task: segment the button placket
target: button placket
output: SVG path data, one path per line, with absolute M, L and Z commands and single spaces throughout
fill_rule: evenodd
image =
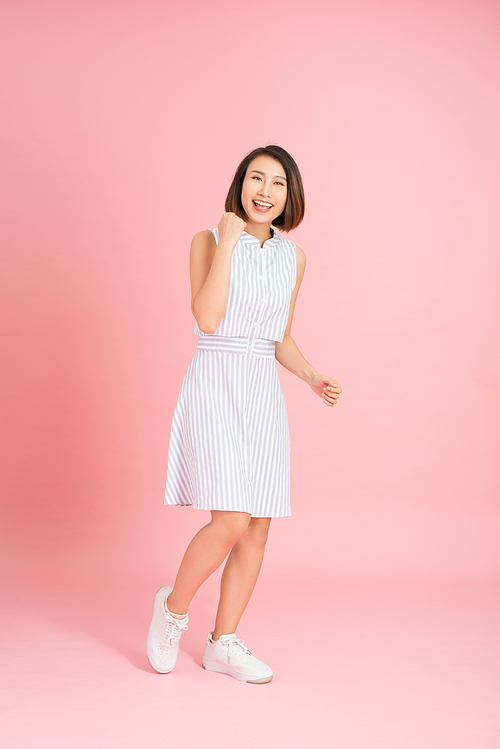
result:
M 256 320 L 252 324 L 251 330 L 247 340 L 248 340 L 246 354 L 249 355 L 253 354 L 255 343 L 257 336 L 257 324 Z
M 259 253 L 256 259 L 257 273 L 257 290 L 259 297 L 254 313 L 254 319 L 252 323 L 252 352 L 255 339 L 257 336 L 257 332 L 261 317 L 263 300 L 262 295 L 262 283 L 264 279 L 263 270 L 263 256 L 264 252 L 263 248 L 259 248 Z
M 258 278 L 261 282 L 263 279 L 263 264 L 264 266 L 263 259 L 263 252 L 264 252 L 262 248 L 261 247 L 259 251 L 258 266 Z
M 265 270 L 268 266 L 269 254 L 269 247 L 261 247 L 258 239 L 249 235 L 245 232 L 244 242 L 247 246 L 248 254 L 248 258 L 255 271 L 255 289 L 257 300 L 255 306 L 252 311 L 252 316 L 250 322 L 250 330 L 247 340 L 247 355 L 253 352 L 255 343 L 262 320 L 264 301 Z M 270 248 L 272 249 L 274 236 L 271 240 L 266 240 L 266 242 L 271 242 Z

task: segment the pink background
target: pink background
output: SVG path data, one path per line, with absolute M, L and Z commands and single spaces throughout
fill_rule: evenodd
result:
M 289 409 L 292 443 L 292 518 L 274 521 L 262 576 L 246 617 L 245 638 L 277 638 L 265 653 L 287 663 L 290 641 L 310 642 L 311 614 L 325 647 L 303 666 L 320 692 L 297 698 L 305 711 L 303 722 L 288 722 L 295 677 L 251 693 L 252 710 L 271 710 L 259 729 L 247 728 L 248 747 L 267 737 L 268 746 L 423 747 L 500 747 L 500 730 L 489 701 L 499 686 L 492 659 L 499 573 L 500 312 L 499 261 L 500 3 L 478 1 L 232 2 L 2 2 L 0 8 L 2 166 L 0 171 L 2 244 L 2 537 L 8 651 L 15 659 L 5 672 L 10 696 L 12 746 L 67 745 L 81 710 L 90 719 L 81 746 L 164 745 L 164 723 L 151 733 L 151 721 L 127 723 L 127 708 L 147 693 L 150 704 L 184 685 L 189 699 L 222 689 L 224 706 L 240 693 L 229 678 L 201 682 L 200 652 L 216 599 L 217 575 L 199 593 L 200 631 L 194 624 L 175 687 L 151 674 L 143 649 L 155 590 L 171 581 L 188 540 L 209 514 L 163 505 L 170 420 L 181 381 L 196 345 L 190 308 L 188 251 L 194 232 L 218 225 L 232 174 L 246 151 L 273 142 L 289 150 L 301 168 L 306 190 L 306 220 L 290 237 L 309 255 L 306 275 L 297 305 L 293 336 L 314 367 L 340 381 L 344 390 L 336 408 L 327 410 L 305 385 L 280 369 Z M 427 706 L 397 683 L 397 614 L 402 594 L 409 601 L 404 620 L 417 639 L 407 650 L 417 670 L 427 652 L 429 665 L 412 682 Z M 20 728 L 17 716 L 39 680 L 53 697 L 53 712 L 35 699 L 47 733 Z M 179 705 L 172 725 L 179 747 L 199 746 L 206 729 L 185 726 Z M 37 613 L 40 666 L 19 668 L 31 630 L 29 604 Z M 68 688 L 62 663 L 84 649 L 87 671 L 73 673 L 89 694 Z M 364 619 L 380 633 L 378 655 L 353 634 Z M 349 648 L 360 668 L 358 681 L 346 687 L 354 660 L 331 655 L 332 642 Z M 104 694 L 120 694 L 109 709 L 88 708 L 97 683 Z M 457 647 L 441 671 L 434 657 L 450 639 Z M 455 666 L 471 648 L 479 660 L 458 675 Z M 420 717 L 431 704 L 436 711 L 427 736 Z M 441 699 L 425 690 L 446 673 Z M 216 746 L 247 746 L 242 740 L 218 735 Z M 265 618 L 279 602 L 281 618 L 279 629 Z M 402 734 L 385 730 L 396 710 Z M 338 709 L 336 728 L 321 709 L 329 710 Z M 300 602 L 308 624 L 296 622 Z M 144 683 L 134 683 L 131 661 Z M 381 667 L 388 682 L 380 691 Z

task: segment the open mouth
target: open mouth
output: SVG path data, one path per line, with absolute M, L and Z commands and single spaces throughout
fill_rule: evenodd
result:
M 268 212 L 273 206 L 273 205 L 267 202 L 258 200 L 252 200 L 253 204 L 258 211 L 264 213 Z

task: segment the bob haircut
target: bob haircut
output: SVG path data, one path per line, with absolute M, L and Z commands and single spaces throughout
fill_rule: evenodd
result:
M 284 210 L 271 224 L 287 232 L 294 229 L 302 222 L 305 211 L 305 199 L 302 179 L 297 164 L 288 152 L 278 145 L 269 145 L 255 149 L 246 155 L 239 165 L 235 173 L 225 201 L 225 211 L 234 213 L 244 220 L 248 219 L 241 202 L 242 185 L 249 165 L 258 156 L 265 155 L 277 160 L 283 167 L 287 181 L 287 198 Z

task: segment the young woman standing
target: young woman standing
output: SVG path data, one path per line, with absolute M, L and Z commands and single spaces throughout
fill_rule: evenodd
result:
M 275 360 L 309 384 L 327 407 L 335 405 L 342 389 L 337 381 L 319 374 L 306 360 L 290 335 L 295 304 L 305 267 L 305 253 L 290 240 L 275 232 L 273 226 L 288 232 L 300 224 L 304 215 L 304 195 L 301 177 L 295 161 L 282 147 L 271 145 L 253 150 L 241 162 L 232 181 L 218 228 L 199 232 L 192 240 L 190 260 L 192 307 L 199 344 L 184 379 L 173 416 L 169 448 L 165 504 L 188 505 L 211 511 L 211 521 L 196 534 L 185 552 L 173 586 L 163 586 L 156 595 L 147 648 L 149 661 L 156 672 L 169 673 L 175 666 L 181 633 L 188 628 L 188 606 L 199 587 L 228 557 L 222 574 L 220 598 L 213 631 L 208 634 L 202 661 L 203 667 L 251 683 L 267 683 L 274 677 L 270 667 L 255 658 L 235 632 L 254 588 L 262 563 L 271 518 L 290 516 L 290 446 L 286 407 Z

